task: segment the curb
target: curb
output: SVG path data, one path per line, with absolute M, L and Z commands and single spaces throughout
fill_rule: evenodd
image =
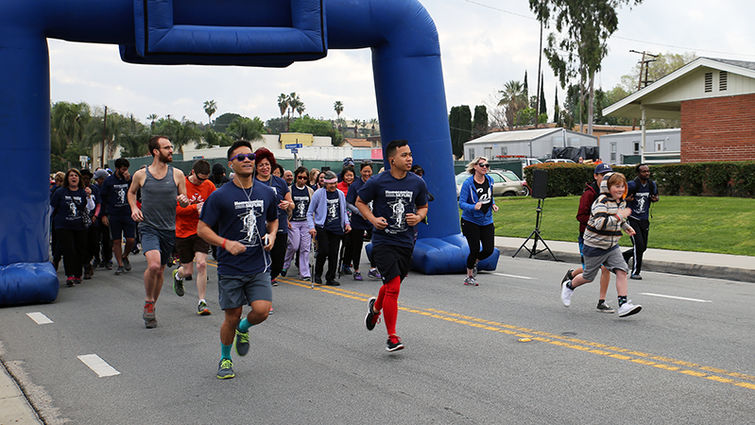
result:
M 17 383 L 10 374 L 4 363 L 0 362 L 0 424 L 41 424 L 43 423 L 39 418 L 27 399 L 25 394 L 22 392 Z
M 755 283 L 755 270 L 748 268 L 742 268 L 730 265 L 706 265 L 682 262 L 681 257 L 679 262 L 674 261 L 654 260 L 650 258 L 645 258 L 642 265 L 643 271 L 647 271 L 710 278 L 731 280 Z M 578 252 L 569 252 L 557 249 L 550 248 L 559 262 L 581 264 L 581 258 Z M 513 247 L 509 245 L 496 244 L 502 255 L 513 256 L 520 246 Z M 554 261 L 547 251 L 531 257 L 540 260 Z M 515 258 L 529 258 L 529 253 L 523 248 Z M 528 242 L 526 247 L 531 248 L 533 243 Z M 551 247 L 550 241 L 545 241 Z M 538 250 L 542 247 L 539 243 Z M 752 262 L 755 263 L 755 257 Z

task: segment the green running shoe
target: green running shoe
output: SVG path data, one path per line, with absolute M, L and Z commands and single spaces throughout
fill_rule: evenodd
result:
M 217 375 L 216 375 L 218 379 L 230 379 L 235 377 L 235 374 L 232 368 L 233 364 L 231 359 L 221 359 L 219 363 Z
M 248 354 L 250 346 L 249 343 L 249 336 L 248 332 L 242 332 L 236 329 L 235 334 L 236 335 L 235 340 L 236 351 L 239 356 L 244 356 Z
M 183 279 L 179 279 L 178 276 L 179 269 L 177 269 L 172 272 L 173 280 L 173 287 L 174 291 L 178 296 L 182 297 L 185 293 L 183 283 Z

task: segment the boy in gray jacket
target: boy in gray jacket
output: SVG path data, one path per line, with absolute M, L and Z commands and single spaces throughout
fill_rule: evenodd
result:
M 602 265 L 616 274 L 616 283 L 619 308 L 618 312 L 620 317 L 625 317 L 638 313 L 642 307 L 630 303 L 627 298 L 628 288 L 627 279 L 628 267 L 618 246 L 622 228 L 630 236 L 635 234 L 633 228 L 625 221 L 632 211 L 626 208 L 625 198 L 627 189 L 626 177 L 620 173 L 606 173 L 600 185 L 601 193 L 592 205 L 590 218 L 584 233 L 584 268 L 583 273 L 563 282 L 561 286 L 561 298 L 565 307 L 570 306 L 572 294 L 577 287 L 590 282 L 595 278 Z

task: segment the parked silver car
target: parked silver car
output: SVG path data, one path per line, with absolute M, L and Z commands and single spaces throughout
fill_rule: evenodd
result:
M 528 196 L 530 192 L 526 182 L 522 180 L 513 172 L 509 170 L 489 170 L 489 174 L 493 180 L 493 196 Z M 465 171 L 455 176 L 457 197 L 459 197 L 460 189 L 463 182 L 471 175 Z

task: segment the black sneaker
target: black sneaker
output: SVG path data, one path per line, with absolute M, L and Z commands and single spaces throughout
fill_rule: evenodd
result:
M 365 324 L 368 331 L 370 331 L 374 329 L 376 325 L 380 320 L 380 312 L 374 313 L 374 305 L 376 301 L 376 297 L 371 297 L 368 301 L 368 311 L 365 317 Z
M 126 271 L 131 271 L 132 267 L 131 269 L 130 261 L 129 261 L 127 256 L 123 256 L 122 259 L 123 263 L 123 267 L 125 270 Z
M 250 346 L 249 341 L 249 336 L 248 332 L 242 332 L 236 329 L 235 334 L 235 343 L 236 351 L 239 356 L 245 356 L 249 351 Z
M 388 337 L 387 343 L 386 350 L 390 352 L 401 350 L 405 348 L 401 340 L 398 336 L 392 335 Z
M 574 269 L 569 269 L 566 273 L 564 277 L 561 282 L 562 286 L 563 284 L 563 283 L 572 279 L 573 278 L 572 274 L 574 271 Z
M 192 275 L 188 275 L 184 277 L 184 280 L 189 281 L 191 281 L 193 279 Z
M 125 273 L 125 270 L 123 266 L 118 266 L 115 271 L 114 274 L 115 275 L 119 275 Z
M 615 311 L 612 307 L 604 302 L 599 302 L 596 307 L 597 311 L 604 313 L 614 313 Z
M 313 284 L 322 285 L 322 279 L 319 277 L 315 277 L 313 281 L 315 283 Z
M 329 286 L 340 286 L 340 282 L 333 280 L 328 280 L 327 282 L 326 280 L 326 285 Z
M 638 274 L 632 274 L 630 277 L 630 279 L 635 280 L 642 280 L 642 277 Z
M 219 379 L 230 379 L 235 377 L 235 374 L 232 368 L 233 364 L 231 359 L 221 359 L 218 366 L 218 371 L 216 377 Z
M 345 275 L 350 275 L 352 274 L 352 270 L 350 266 L 346 265 L 345 265 L 343 266 L 342 267 L 342 274 Z
M 182 279 L 179 279 L 178 276 L 179 269 L 177 269 L 172 272 L 173 280 L 173 287 L 174 291 L 178 296 L 182 297 L 185 293 Z

